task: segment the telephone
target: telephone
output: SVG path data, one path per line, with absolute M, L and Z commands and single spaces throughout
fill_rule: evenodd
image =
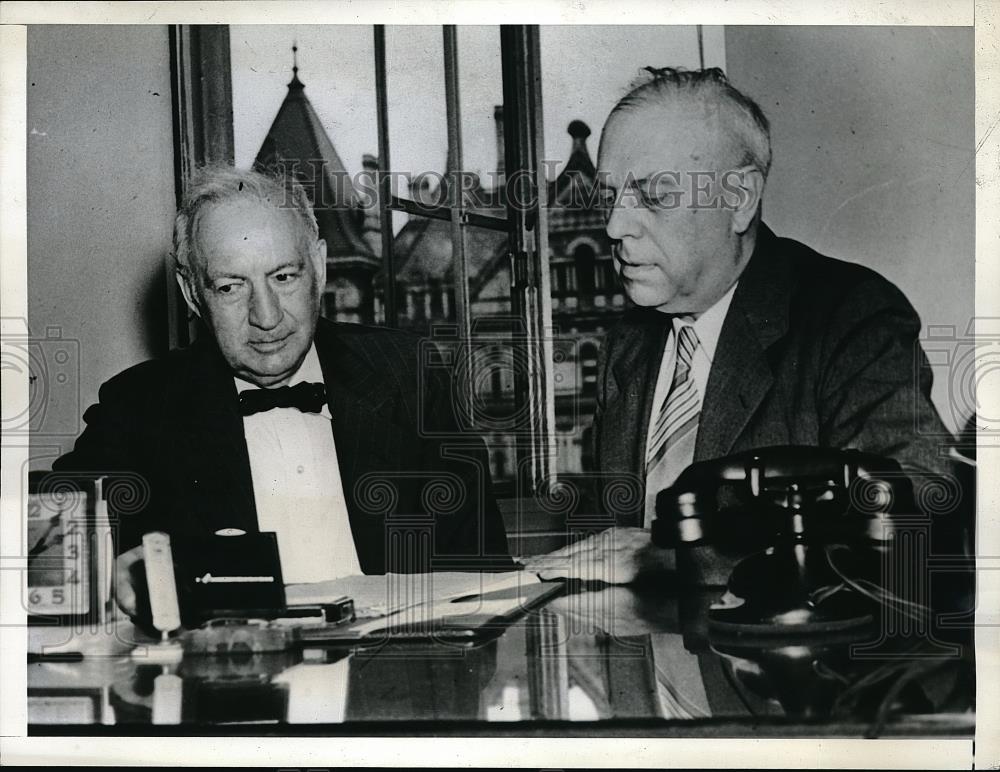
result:
M 878 578 L 881 556 L 892 542 L 892 515 L 914 511 L 912 485 L 895 461 L 859 451 L 800 446 L 774 446 L 689 465 L 672 486 L 658 493 L 651 538 L 657 546 L 677 548 L 678 569 L 683 572 L 704 563 L 706 553 L 730 570 L 723 597 L 708 613 L 709 625 L 734 633 L 823 632 L 848 629 L 873 622 L 872 595 L 854 591 L 849 577 L 843 576 L 843 565 L 849 565 L 852 575 Z

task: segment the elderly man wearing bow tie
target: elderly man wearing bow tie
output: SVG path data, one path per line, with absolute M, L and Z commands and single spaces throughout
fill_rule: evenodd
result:
M 84 470 L 139 480 L 132 512 L 117 519 L 117 599 L 130 615 L 136 608 L 130 568 L 141 556 L 141 535 L 157 529 L 169 533 L 174 543 L 215 534 L 267 531 L 276 533 L 285 582 L 313 582 L 362 573 L 505 567 L 509 564 L 505 532 L 491 488 L 485 449 L 481 440 L 459 431 L 452 408 L 450 383 L 434 369 L 421 368 L 419 340 L 400 331 L 331 322 L 320 317 L 321 296 L 326 280 L 326 249 L 305 191 L 292 180 L 230 169 L 212 169 L 193 182 L 175 219 L 174 243 L 177 278 L 188 306 L 204 325 L 193 346 L 131 368 L 101 386 L 99 402 L 85 413 L 87 427 L 72 452 L 55 462 L 56 470 Z M 390 529 L 403 520 L 432 535 L 424 549 L 395 548 Z

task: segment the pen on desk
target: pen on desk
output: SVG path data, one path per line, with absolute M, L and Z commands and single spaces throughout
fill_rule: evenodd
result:
M 84 658 L 83 652 L 73 651 L 61 651 L 59 652 L 50 652 L 46 653 L 30 652 L 27 655 L 27 660 L 29 664 L 34 663 L 66 663 L 81 662 Z

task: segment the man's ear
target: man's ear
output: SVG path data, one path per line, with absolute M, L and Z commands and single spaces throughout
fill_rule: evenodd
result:
M 733 231 L 739 234 L 745 233 L 749 229 L 760 206 L 764 188 L 764 174 L 754 166 L 748 166 L 728 173 L 727 178 L 723 182 L 723 188 L 726 194 L 727 200 L 733 207 L 733 218 L 732 223 Z
M 324 239 L 318 239 L 316 243 L 316 247 L 313 253 L 313 259 L 315 260 L 314 267 L 317 277 L 317 281 L 321 294 L 326 289 L 326 281 L 327 263 L 326 259 L 327 253 L 327 246 Z
M 186 269 L 178 266 L 175 273 L 176 279 L 188 307 L 196 316 L 201 317 L 200 309 L 198 304 L 197 295 L 191 283 L 190 269 Z

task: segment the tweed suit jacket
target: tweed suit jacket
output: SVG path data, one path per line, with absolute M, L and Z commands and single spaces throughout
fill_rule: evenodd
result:
M 324 378 L 349 520 L 362 570 L 371 573 L 510 567 L 504 528 L 492 490 L 487 456 L 481 438 L 460 431 L 452 410 L 450 382 L 442 370 L 424 366 L 419 338 L 400 331 L 320 320 L 314 339 Z M 122 552 L 140 543 L 144 532 L 161 529 L 180 540 L 210 535 L 222 527 L 258 531 L 249 458 L 233 375 L 210 335 L 202 334 L 192 346 L 126 370 L 100 387 L 99 402 L 85 412 L 86 428 L 72 451 L 55 462 L 54 469 L 118 474 L 142 488 L 118 514 L 117 551 Z

